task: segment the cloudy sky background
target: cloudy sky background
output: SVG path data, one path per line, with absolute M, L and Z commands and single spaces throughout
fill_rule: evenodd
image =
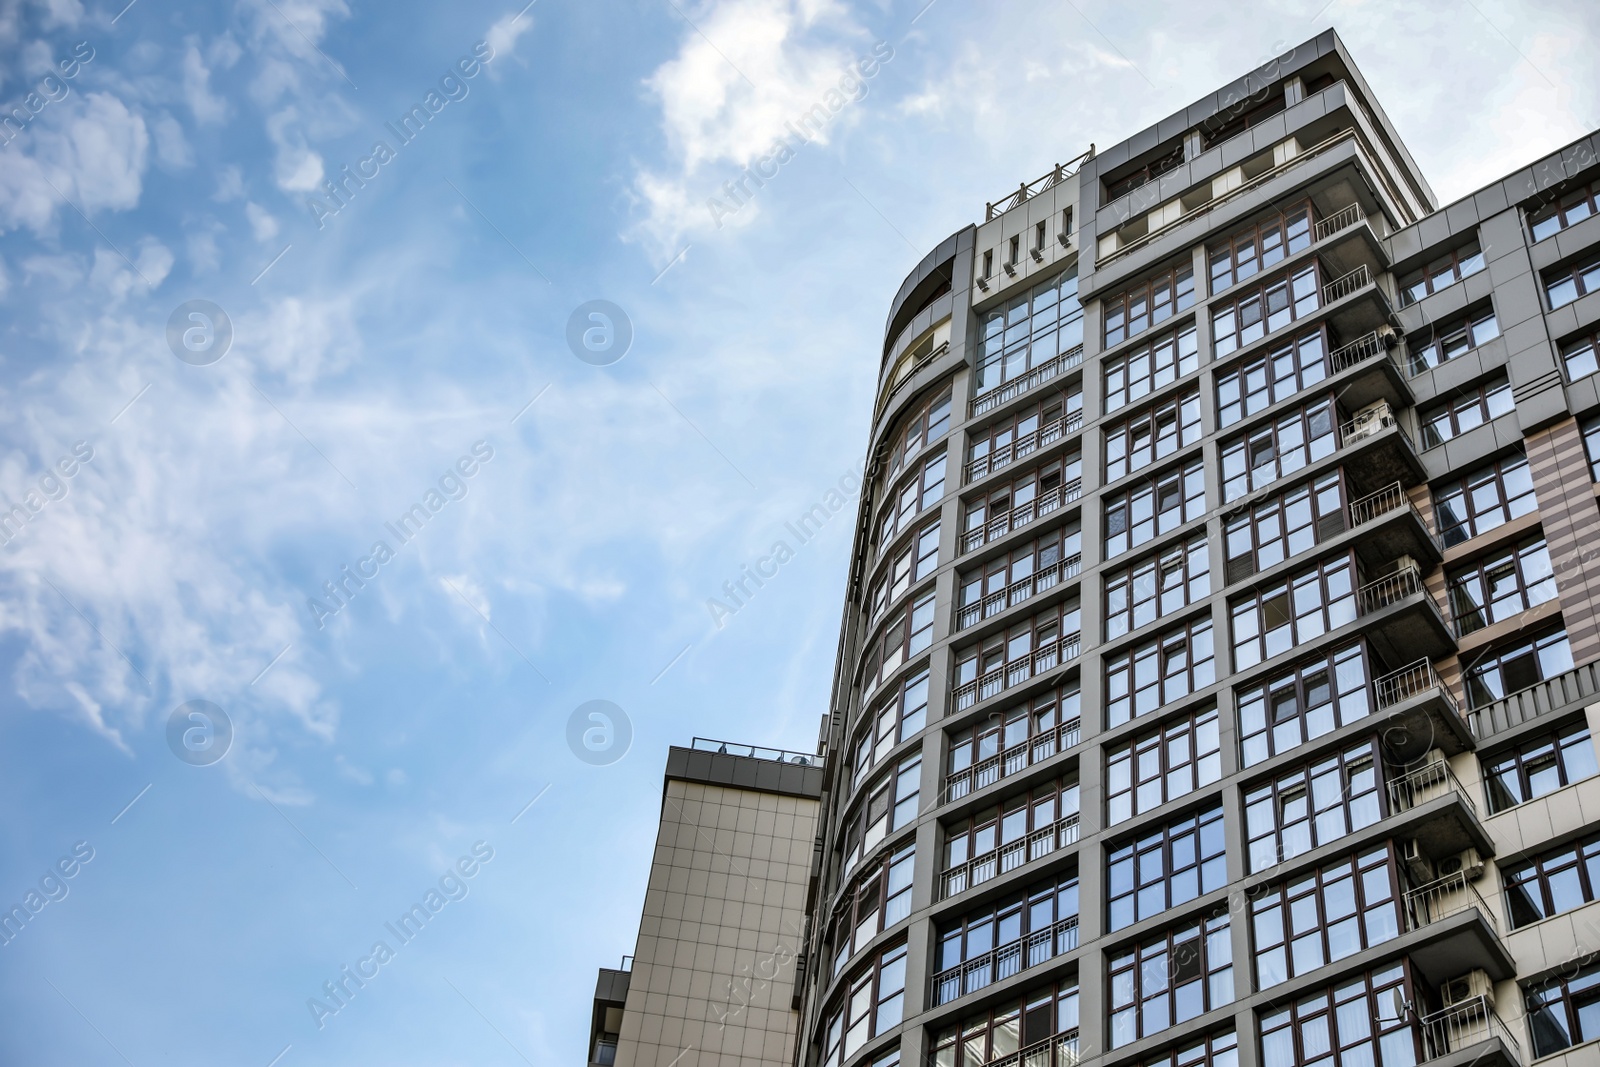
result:
M 165 0 L 0 0 L 0 100 L 10 110 L 83 41 L 94 55 L 0 154 L 0 501 L 18 503 L 81 441 L 93 454 L 0 554 L 0 900 L 9 908 L 81 840 L 95 855 L 0 955 L 0 1060 L 7 1063 L 262 1064 L 431 1064 L 581 1063 L 594 970 L 632 951 L 668 745 L 700 735 L 810 749 L 826 707 L 855 501 L 718 630 L 705 603 L 854 467 L 863 445 L 887 302 L 921 254 L 1007 191 L 1088 147 L 1114 143 L 1329 25 L 1336 26 L 1445 203 L 1600 125 L 1594 5 L 1451 0 L 1406 11 L 1359 0 L 1204 5 L 704 0 L 436 4 L 287 0 L 181 5 Z M 305 1005 L 479 839 L 496 850 L 469 887 L 320 1031 Z M 894 55 L 826 132 L 718 228 L 705 203 L 881 41 Z M 374 141 L 481 41 L 493 60 L 334 215 L 307 206 L 325 179 L 371 155 Z M 186 766 L 167 747 L 167 716 L 194 698 L 225 707 L 237 730 L 230 754 L 212 767 Z M 598 297 L 624 307 L 636 333 L 626 359 L 605 368 L 578 361 L 564 341 L 572 309 Z M 232 316 L 232 350 L 211 367 L 179 362 L 165 343 L 168 315 L 190 299 L 212 300 Z M 610 767 L 581 763 L 566 746 L 567 717 L 589 699 L 614 700 L 632 720 L 632 750 Z M 404 548 L 384 530 L 481 441 L 494 455 Z M 306 602 L 383 538 L 398 552 L 348 605 L 321 626 Z

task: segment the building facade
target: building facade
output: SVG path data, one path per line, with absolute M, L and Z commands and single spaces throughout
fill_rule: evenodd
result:
M 926 256 L 890 305 L 821 773 L 819 829 L 796 992 L 796 1067 L 1159 1065 L 1593 1064 L 1600 1061 L 1600 787 L 1594 745 L 1600 694 L 1600 134 L 1443 207 L 1331 30 L 1134 136 L 1024 185 Z

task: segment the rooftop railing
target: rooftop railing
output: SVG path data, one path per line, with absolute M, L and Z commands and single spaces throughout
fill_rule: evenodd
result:
M 1083 425 L 1083 415 L 1080 411 L 1063 416 L 1018 437 L 1013 441 L 997 446 L 990 452 L 967 463 L 964 469 L 965 481 L 969 483 L 1060 439 L 1066 434 L 1080 430 Z
M 1025 374 L 973 397 L 969 404 L 969 416 L 975 417 L 991 410 L 1055 378 L 1064 372 L 1081 364 L 1083 360 L 1083 348 L 1081 344 L 1042 363 Z
M 1019 939 L 997 947 L 979 956 L 935 974 L 933 980 L 935 1006 L 941 1005 L 1010 977 L 1029 967 L 1037 966 L 1078 946 L 1079 917 L 1071 916 L 1058 921 L 1048 928 L 1030 933 Z
M 990 221 L 1000 214 L 1022 204 L 1042 192 L 1054 187 L 1075 175 L 1079 166 L 1094 156 L 1095 149 L 1092 144 L 1086 152 L 1064 164 L 1057 164 L 1052 170 L 1034 181 L 1020 183 L 1018 190 L 1004 197 L 999 201 L 986 203 L 985 221 Z
M 965 629 L 1010 607 L 1015 606 L 1077 575 L 1081 568 L 1081 554 L 1076 553 L 1056 563 L 984 596 L 981 600 L 960 607 L 957 620 L 957 630 Z
M 690 747 L 695 750 L 712 752 L 717 754 L 732 755 L 803 766 L 822 766 L 826 757 L 815 753 L 804 753 L 729 742 L 713 739 L 694 737 Z
M 1052 826 L 1043 828 L 944 871 L 941 876 L 942 898 L 947 898 L 1076 843 L 1079 837 L 1079 816 L 1073 813 Z
M 1081 478 L 1069 481 L 1005 512 L 989 518 L 982 526 L 964 532 L 961 536 L 961 553 L 969 552 L 1003 535 L 1030 523 L 1035 519 L 1079 498 L 1082 492 Z
M 1052 757 L 1077 745 L 1081 739 L 1081 720 L 1074 719 L 973 763 L 968 767 L 948 774 L 945 779 L 943 803 L 958 800 L 1001 779 Z
M 1027 654 L 984 673 L 973 681 L 954 687 L 953 698 L 957 710 L 962 710 L 1053 669 L 1076 658 L 1081 650 L 1081 632 L 1071 632 L 1047 643 Z

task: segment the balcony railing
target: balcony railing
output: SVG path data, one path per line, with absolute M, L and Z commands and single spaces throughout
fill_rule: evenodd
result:
M 1322 289 L 1323 305 L 1330 304 L 1371 284 L 1373 279 L 1370 270 L 1366 264 L 1361 264 L 1353 270 L 1327 283 Z
M 1425 1060 L 1432 1060 L 1495 1038 L 1503 1042 L 1516 1062 L 1522 1062 L 1520 1046 L 1498 1015 L 1487 997 L 1480 996 L 1451 1006 L 1420 1019 L 1417 1024 L 1423 1039 Z
M 1461 709 L 1453 693 L 1436 672 L 1431 661 L 1426 658 L 1422 658 L 1398 670 L 1380 677 L 1374 681 L 1378 710 L 1384 710 L 1431 691 L 1438 691 L 1450 708 L 1457 716 L 1461 716 Z
M 1477 909 L 1496 932 L 1500 932 L 1498 920 L 1483 897 L 1468 879 L 1464 871 L 1458 871 L 1406 892 L 1406 912 L 1411 929 L 1416 929 L 1471 909 Z
M 945 776 L 944 803 L 959 799 L 1077 745 L 1081 739 L 1081 720 L 1075 719 L 976 762 L 971 766 Z
M 1036 1043 L 1018 1051 L 989 1061 L 984 1067 L 1076 1067 L 1081 1061 L 1079 1049 L 1079 1031 L 1075 1029 Z
M 1409 509 L 1432 544 L 1442 552 L 1442 547 L 1437 536 L 1431 530 L 1422 514 L 1405 491 L 1401 482 L 1397 480 L 1381 489 L 1351 502 L 1348 508 L 1352 528 L 1385 516 L 1396 510 Z
M 1314 232 L 1314 241 L 1320 241 L 1333 234 L 1353 226 L 1364 219 L 1364 211 L 1359 203 L 1354 203 L 1316 222 Z
M 969 402 L 969 415 L 975 417 L 991 410 L 1055 378 L 1064 372 L 1081 364 L 1083 360 L 1083 348 L 1081 344 L 1033 368 L 1026 374 L 976 396 Z
M 941 877 L 943 891 L 942 898 L 947 898 L 1076 843 L 1079 837 L 1079 816 L 1073 813 L 1052 826 L 1043 828 L 1011 842 L 1000 845 L 997 849 L 946 870 Z
M 966 553 L 1031 522 L 1035 519 L 1079 498 L 1082 492 L 1082 479 L 1074 479 L 1004 513 L 991 517 L 980 527 L 962 533 L 961 552 Z
M 1392 811 L 1397 813 L 1406 811 L 1452 792 L 1456 793 L 1467 809 L 1476 817 L 1477 808 L 1467 791 L 1453 772 L 1447 760 L 1430 755 L 1418 766 L 1388 781 L 1388 788 Z
M 1012 606 L 1022 603 L 1034 595 L 1045 591 L 1078 574 L 1081 568 L 1081 554 L 1075 553 L 1056 564 L 984 596 L 981 600 L 961 607 L 958 614 L 957 630 L 965 629 Z
M 1077 947 L 1079 922 L 1075 915 L 1056 922 L 1052 927 L 1032 933 L 934 975 L 934 1004 L 941 1005 L 1010 977 L 1029 967 L 1036 966 Z
M 1600 693 L 1600 661 L 1584 664 L 1554 677 L 1508 695 L 1502 699 L 1471 710 L 1468 714 L 1469 725 L 1476 738 L 1485 738 L 1541 716 L 1558 713 L 1579 703 L 1592 703 Z
M 1425 591 L 1420 569 L 1413 567 L 1406 567 L 1362 585 L 1358 591 L 1358 603 L 1362 614 L 1370 614 Z
M 1081 632 L 1071 632 L 1019 658 L 987 672 L 972 681 L 956 687 L 953 694 L 957 710 L 964 709 L 1055 668 L 1076 658 L 1081 650 Z
M 1001 468 L 1041 447 L 1051 444 L 1066 434 L 1080 430 L 1083 424 L 1082 412 L 1078 411 L 1054 420 L 1004 445 L 998 446 L 990 454 L 970 461 L 964 469 L 965 482 L 970 482 Z
M 691 748 L 696 750 L 772 761 L 797 765 L 822 766 L 826 757 L 815 753 L 803 753 L 696 737 L 691 741 Z
M 1366 437 L 1390 428 L 1397 428 L 1401 435 L 1414 450 L 1415 446 L 1410 436 L 1389 409 L 1356 416 L 1341 425 L 1339 431 L 1339 439 L 1342 445 L 1347 447 Z

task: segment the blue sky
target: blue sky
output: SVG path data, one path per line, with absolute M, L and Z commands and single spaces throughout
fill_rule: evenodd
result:
M 997 197 L 1096 142 L 1111 144 L 1330 24 L 1337 27 L 1445 202 L 1600 125 L 1593 5 L 1462 0 L 1411 11 L 1351 0 L 1201 5 L 730 0 L 507 4 L 256 0 L 207 4 L 0 0 L 0 101 L 29 115 L 0 150 L 0 500 L 31 515 L 0 552 L 0 905 L 53 896 L 0 952 L 0 1062 L 103 1064 L 548 1064 L 581 1062 L 594 969 L 632 951 L 668 746 L 701 735 L 809 749 L 827 705 L 854 500 L 719 628 L 706 605 L 859 463 L 888 300 L 919 256 Z M 317 1020 L 307 1006 L 478 843 L 494 857 L 446 883 L 455 897 L 337 1013 Z M 893 53 L 737 212 L 707 204 L 876 46 Z M 620 305 L 634 328 L 626 357 L 603 367 L 576 359 L 565 338 L 572 311 L 594 298 Z M 631 749 L 608 766 L 579 761 L 565 739 L 573 709 L 596 698 L 617 703 L 632 723 Z M 233 326 L 231 348 L 208 366 L 179 360 L 167 343 L 168 317 L 193 299 L 221 306 Z M 194 767 L 168 748 L 169 717 L 193 699 L 223 707 L 235 733 L 221 761 Z M 322 590 L 346 565 L 373 573 L 336 614 Z M 386 527 L 433 491 L 440 507 L 406 544 Z M 321 183 L 347 166 L 368 176 L 334 213 Z M 388 127 L 433 93 L 429 122 L 405 145 Z

